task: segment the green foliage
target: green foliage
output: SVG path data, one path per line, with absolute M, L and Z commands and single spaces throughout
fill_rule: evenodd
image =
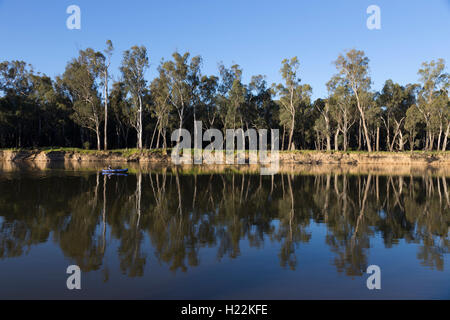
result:
M 73 112 L 72 117 L 75 123 L 94 132 L 97 138 L 97 149 L 100 150 L 100 127 L 104 111 L 101 105 L 101 99 L 98 91 L 99 83 L 101 80 L 101 67 L 104 63 L 105 58 L 101 53 L 89 48 L 79 52 L 79 57 L 69 62 L 62 78 L 62 85 L 66 88 L 72 103 Z
M 273 85 L 273 88 L 280 97 L 278 103 L 280 107 L 279 117 L 280 125 L 289 130 L 288 148 L 292 150 L 295 149 L 293 141 L 294 132 L 297 120 L 299 115 L 304 115 L 310 103 L 310 96 L 312 92 L 311 86 L 307 84 L 303 85 L 300 84 L 301 81 L 298 77 L 299 62 L 297 56 L 290 59 L 284 59 L 282 62 L 282 66 L 280 70 L 281 75 L 285 83 L 283 84 Z
M 131 95 L 132 103 L 133 107 L 128 114 L 132 116 L 129 119 L 131 125 L 135 128 L 137 136 L 137 147 L 142 150 L 143 144 L 142 140 L 144 127 L 143 120 L 143 103 L 144 95 L 147 90 L 146 86 L 145 71 L 149 66 L 149 62 L 146 46 L 133 46 L 130 50 L 126 50 L 123 54 L 122 64 L 120 68 L 122 75 L 125 88 Z
M 450 136 L 449 76 L 443 59 L 423 63 L 418 73 L 420 84 L 399 84 L 388 79 L 379 93 L 372 91 L 369 73 L 369 60 L 363 51 L 354 49 L 340 54 L 335 62 L 337 73 L 327 82 L 328 96 L 311 101 L 312 87 L 301 82 L 299 75 L 300 63 L 297 57 L 282 60 L 280 71 L 283 82 L 269 86 L 264 75 L 252 75 L 248 83 L 244 82 L 244 69 L 236 63 L 227 68 L 220 62 L 217 75 L 206 75 L 201 72 L 202 58 L 188 53 L 173 53 L 170 60 L 162 60 L 153 79 L 148 79 L 146 73 L 150 66 L 147 50 L 144 46 L 134 46 L 124 52 L 120 68 L 121 78 L 110 83 L 110 61 L 113 50 L 112 42 L 108 40 L 102 52 L 89 48 L 80 51 L 77 57 L 69 61 L 62 75 L 53 79 L 37 72 L 24 61 L 5 61 L 0 63 L 0 148 L 34 148 L 52 146 L 83 148 L 87 145 L 100 149 L 102 139 L 104 148 L 118 149 L 136 147 L 141 150 L 162 148 L 166 150 L 174 146 L 171 135 L 174 129 L 184 128 L 193 134 L 195 121 L 202 121 L 204 129 L 214 128 L 224 131 L 232 128 L 279 129 L 282 149 L 355 150 L 403 151 L 407 149 L 446 150 Z

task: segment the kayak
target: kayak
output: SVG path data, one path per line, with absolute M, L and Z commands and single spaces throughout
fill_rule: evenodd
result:
M 103 169 L 102 172 L 104 174 L 109 174 L 124 173 L 128 172 L 128 171 L 127 167 L 126 169 Z

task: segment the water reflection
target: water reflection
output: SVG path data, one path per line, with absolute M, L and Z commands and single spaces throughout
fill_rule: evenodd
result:
M 229 171 L 222 173 L 191 173 L 174 168 L 162 169 L 156 171 L 138 172 L 125 177 L 105 176 L 89 171 L 69 175 L 59 171 L 39 175 L 21 174 L 0 179 L 0 260 L 24 255 L 36 245 L 51 241 L 59 246 L 63 253 L 84 271 L 101 270 L 108 281 L 108 262 L 105 253 L 109 244 L 114 241 L 119 243 L 117 253 L 121 271 L 129 277 L 139 277 L 144 275 L 145 266 L 149 259 L 156 259 L 173 271 L 186 271 L 201 264 L 200 253 L 203 248 L 214 248 L 218 261 L 225 257 L 236 259 L 247 253 L 241 249 L 243 244 L 263 250 L 264 242 L 279 243 L 278 260 L 282 268 L 296 270 L 302 263 L 302 257 L 296 253 L 302 244 L 310 242 L 315 235 L 311 227 L 315 223 L 326 225 L 325 241 L 330 252 L 332 263 L 338 271 L 349 276 L 360 276 L 366 271 L 372 239 L 377 235 L 383 238 L 385 248 L 390 248 L 402 242 L 419 244 L 418 258 L 425 267 L 444 270 L 444 256 L 449 253 L 450 200 L 448 186 L 449 179 L 444 176 L 426 174 L 419 176 L 328 174 L 307 175 L 287 173 L 270 176 Z M 145 241 L 149 241 L 155 255 L 149 251 Z

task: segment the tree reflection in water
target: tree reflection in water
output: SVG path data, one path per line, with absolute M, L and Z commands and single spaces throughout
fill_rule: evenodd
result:
M 378 234 L 383 240 L 386 248 L 390 248 L 403 241 L 420 245 L 416 256 L 424 266 L 444 270 L 444 255 L 449 253 L 450 200 L 447 177 L 428 174 L 421 176 L 405 176 L 325 174 L 315 175 L 285 174 L 266 176 L 228 171 L 223 173 L 206 174 L 184 173 L 176 169 L 164 169 L 145 173 L 141 172 L 124 177 L 110 177 L 87 173 L 69 176 L 51 175 L 37 178 L 32 176 L 0 180 L 0 259 L 16 257 L 26 254 L 33 246 L 51 240 L 58 245 L 65 255 L 86 271 L 102 269 L 107 281 L 108 271 L 105 255 L 110 241 L 119 241 L 118 252 L 121 271 L 129 277 L 143 276 L 145 263 L 153 257 L 173 270 L 185 271 L 200 264 L 200 250 L 206 247 L 215 248 L 219 262 L 223 257 L 236 258 L 243 254 L 240 247 L 245 240 L 250 247 L 262 249 L 264 242 L 279 243 L 278 258 L 282 267 L 294 270 L 301 264 L 301 257 L 297 256 L 296 249 L 304 243 L 308 243 L 315 236 L 310 227 L 314 223 L 326 224 L 327 233 L 325 240 L 333 256 L 332 262 L 338 271 L 350 276 L 360 276 L 366 271 L 372 239 Z

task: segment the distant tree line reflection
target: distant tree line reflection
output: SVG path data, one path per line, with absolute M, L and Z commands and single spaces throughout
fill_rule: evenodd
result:
M 49 241 L 56 243 L 65 255 L 81 267 L 83 271 L 102 270 L 108 280 L 108 268 L 105 254 L 111 241 L 117 242 L 121 271 L 131 277 L 142 276 L 147 259 L 156 259 L 174 271 L 185 271 L 200 264 L 200 250 L 205 247 L 216 248 L 218 261 L 225 257 L 238 258 L 241 254 L 241 243 L 246 240 L 249 246 L 262 249 L 264 242 L 280 243 L 278 258 L 281 266 L 295 270 L 302 262 L 297 249 L 303 243 L 308 243 L 314 235 L 310 228 L 313 223 L 325 224 L 327 229 L 325 241 L 333 255 L 332 262 L 338 271 L 350 276 L 362 275 L 366 271 L 371 243 L 377 234 L 383 239 L 385 247 L 390 248 L 402 241 L 419 245 L 417 257 L 424 266 L 444 270 L 444 255 L 449 253 L 450 200 L 447 177 L 427 175 L 419 176 L 347 175 L 330 174 L 320 175 L 303 175 L 283 174 L 272 176 L 226 172 L 222 174 L 182 174 L 176 170 L 162 170 L 158 172 L 136 174 L 125 177 L 110 177 L 94 174 L 66 177 L 51 176 L 39 179 L 30 177 L 0 180 L 0 255 L 0 259 L 17 257 L 25 254 L 35 245 Z

